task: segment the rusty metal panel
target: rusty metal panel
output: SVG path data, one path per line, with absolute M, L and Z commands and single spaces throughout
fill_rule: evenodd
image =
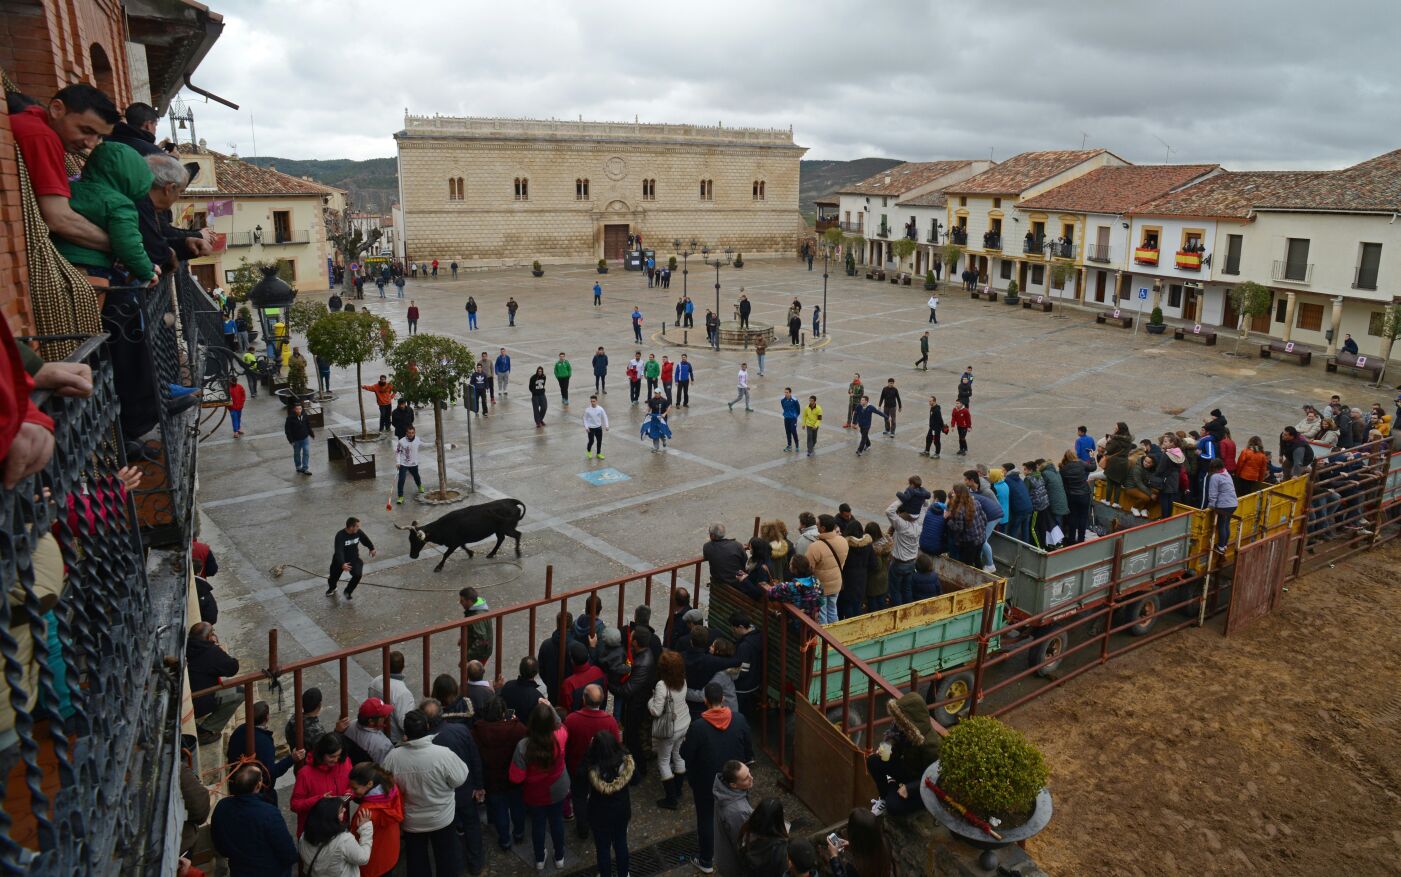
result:
M 854 744 L 829 720 L 799 694 L 794 699 L 794 794 L 817 815 L 820 824 L 834 824 L 845 820 L 854 806 L 868 805 L 877 793 L 865 765 L 866 753 Z
M 1286 531 L 1273 536 L 1241 547 L 1236 557 L 1232 583 L 1231 602 L 1224 633 L 1228 636 L 1243 629 L 1256 620 L 1268 614 L 1274 609 L 1282 589 L 1288 552 L 1290 534 Z

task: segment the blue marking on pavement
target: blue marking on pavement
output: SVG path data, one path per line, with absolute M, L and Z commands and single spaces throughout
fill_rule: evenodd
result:
M 629 476 L 612 467 L 594 470 L 579 473 L 579 477 L 593 485 L 598 486 L 630 480 Z

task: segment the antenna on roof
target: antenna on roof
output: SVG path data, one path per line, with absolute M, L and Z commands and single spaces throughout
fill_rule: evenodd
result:
M 1082 142 L 1081 149 L 1084 150 L 1088 137 L 1088 133 L 1082 131 Z
M 1174 150 L 1166 141 L 1161 138 L 1154 135 L 1155 139 L 1165 147 L 1165 163 L 1170 162 L 1170 155 Z
M 989 160 L 992 161 L 994 160 L 995 147 L 991 146 L 989 148 Z

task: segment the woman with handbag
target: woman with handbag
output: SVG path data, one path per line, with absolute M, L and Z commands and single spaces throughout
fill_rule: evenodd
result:
M 686 766 L 679 753 L 691 721 L 689 706 L 686 701 L 685 665 L 680 653 L 669 649 L 663 652 L 657 664 L 658 679 L 648 702 L 648 711 L 653 718 L 652 735 L 658 762 L 658 768 L 666 796 L 655 803 L 660 809 L 678 810 Z

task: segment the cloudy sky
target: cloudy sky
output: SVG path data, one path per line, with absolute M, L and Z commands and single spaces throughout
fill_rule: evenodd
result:
M 834 3 L 826 0 L 681 3 L 446 0 L 207 0 L 227 20 L 225 32 L 194 76 L 194 82 L 241 105 L 237 113 L 189 94 L 199 134 L 213 148 L 253 155 L 255 127 L 257 154 L 294 158 L 391 157 L 404 113 L 697 123 L 792 128 L 810 158 L 845 159 L 876 155 L 910 159 L 1007 157 L 1022 150 L 1103 146 L 1134 162 L 1217 162 L 1235 169 L 1336 167 L 1401 147 L 1401 65 L 1396 60 L 1401 18 L 1388 0 L 1325 3 L 1189 0 L 1156 3 L 1101 0 Z

